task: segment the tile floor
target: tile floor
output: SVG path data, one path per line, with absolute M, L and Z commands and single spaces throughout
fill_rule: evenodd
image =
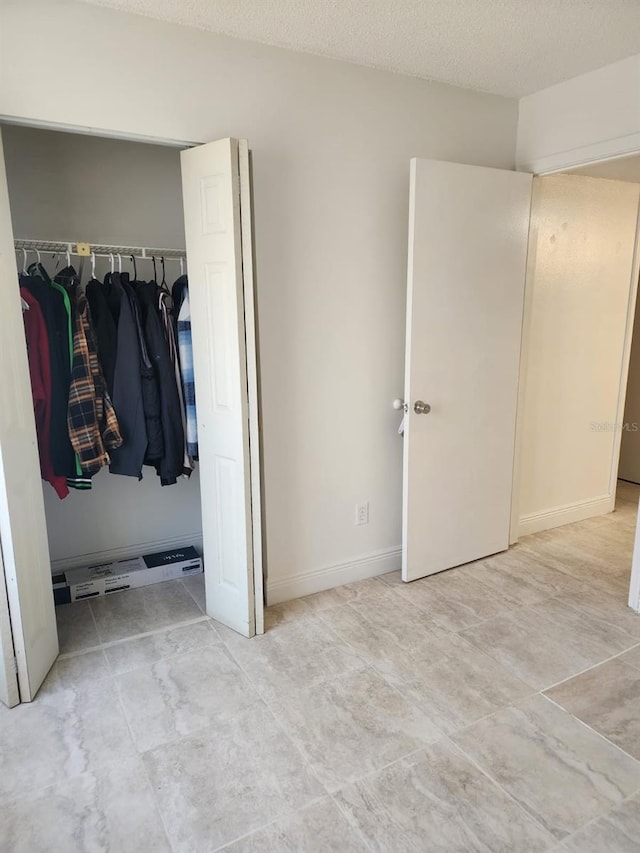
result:
M 203 578 L 164 584 L 58 610 L 62 654 L 34 703 L 0 711 L 0 849 L 18 853 L 110 851 L 117 853 L 226 851 L 230 853 L 317 852 L 514 853 L 638 853 L 640 834 L 640 618 L 627 608 L 628 577 L 639 489 L 622 483 L 616 513 L 525 538 L 509 552 L 405 586 L 395 573 L 269 608 L 266 635 L 247 641 L 203 615 Z

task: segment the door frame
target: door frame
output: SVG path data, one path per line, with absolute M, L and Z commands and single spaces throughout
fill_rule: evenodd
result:
M 527 383 L 527 355 L 531 328 L 533 304 L 533 277 L 535 273 L 535 258 L 529 250 L 527 261 L 524 302 L 518 402 L 516 421 L 516 435 L 510 532 L 510 546 L 519 541 L 520 513 L 520 494 L 522 437 L 524 429 L 524 399 Z M 623 420 L 628 375 L 640 270 L 640 207 L 639 209 L 636 230 L 629 290 L 622 356 L 618 384 L 618 400 L 616 414 L 616 424 Z M 618 429 L 615 434 L 609 477 L 610 512 L 615 505 L 620 448 L 622 435 Z M 541 177 L 564 174 L 566 169 L 554 169 L 553 171 L 533 175 L 532 201 L 536 191 L 536 180 Z M 530 224 L 529 245 L 535 236 L 533 223 Z M 587 166 L 599 161 L 580 164 Z
M 259 595 L 263 604 L 264 577 L 262 556 L 264 532 L 262 528 L 263 506 L 263 493 L 260 488 L 263 472 L 260 450 L 260 376 L 254 393 L 250 395 L 251 416 L 249 426 L 250 444 L 254 447 L 251 451 L 251 496 L 254 561 L 254 607 L 256 612 L 256 632 L 261 633 L 265 630 L 261 606 L 255 607 Z M 2 114 L 0 118 L 0 126 L 7 125 L 62 132 L 155 145 L 165 146 L 182 150 L 204 144 L 199 141 L 187 141 L 174 138 L 154 137 L 115 129 L 80 126 L 36 118 L 28 119 Z M 248 301 L 250 310 L 245 311 L 245 323 L 255 329 L 255 347 L 252 352 L 256 359 L 256 372 L 259 372 L 258 351 L 258 320 L 255 308 L 255 289 L 253 251 L 253 212 L 250 204 L 251 196 L 249 185 L 245 184 L 241 200 L 244 204 L 245 214 L 242 218 L 243 263 L 248 266 L 252 284 Z M 6 587 L 5 567 L 0 557 L 0 583 Z M 39 470 L 39 463 L 37 446 L 33 445 L 31 452 Z M 5 629 L 6 620 L 2 621 L 3 612 L 0 612 L 0 629 Z M 8 614 L 10 628 L 11 620 L 11 603 L 9 599 Z M 45 522 L 44 536 L 49 541 Z M 28 675 L 19 671 L 18 678 Z M 0 469 L 0 479 L 4 481 L 4 475 Z M 18 658 L 17 667 L 21 667 L 22 662 Z M 11 688 L 8 696 L 14 696 Z M 258 462 L 258 471 L 253 470 Z M 248 202 L 249 206 L 248 216 L 246 208 Z M 28 416 L 32 417 L 33 413 L 29 411 Z M 250 178 L 248 173 L 243 178 Z M 1 489 L 4 483 L 0 482 Z
M 510 546 L 519 541 L 520 511 L 521 454 L 524 419 L 523 405 L 527 379 L 527 361 L 526 356 L 530 335 L 532 312 L 534 262 L 532 253 L 528 252 L 525 286 L 518 400 L 516 419 L 516 431 L 510 533 Z M 623 421 L 635 315 L 640 281 L 640 211 L 639 207 L 636 229 L 623 347 L 618 386 L 618 396 L 616 424 Z M 631 608 L 640 614 L 640 507 L 639 503 L 632 563 L 628 603 Z M 535 191 L 537 178 L 568 173 L 574 169 L 640 154 L 640 149 L 623 153 L 577 162 L 534 173 L 533 181 L 532 202 Z M 614 441 L 609 478 L 610 511 L 614 509 L 622 434 L 618 429 L 614 435 Z M 534 232 L 531 222 L 529 236 L 530 243 Z

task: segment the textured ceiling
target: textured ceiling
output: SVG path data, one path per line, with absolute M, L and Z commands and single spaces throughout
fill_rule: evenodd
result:
M 521 96 L 640 52 L 640 0 L 83 0 L 87 2 L 246 39 L 508 96 Z

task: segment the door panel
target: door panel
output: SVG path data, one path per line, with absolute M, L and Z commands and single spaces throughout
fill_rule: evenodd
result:
M 207 613 L 247 637 L 256 634 L 256 610 L 260 615 L 258 629 L 261 625 L 262 598 L 254 595 L 254 541 L 252 519 L 250 416 L 248 383 L 255 381 L 255 351 L 253 319 L 245 325 L 245 288 L 253 294 L 249 268 L 243 272 L 243 255 L 239 147 L 238 140 L 226 139 L 190 149 L 181 153 L 187 254 L 189 276 L 200 461 L 200 471 Z M 252 364 L 247 367 L 248 353 Z
M 516 412 L 531 185 L 529 174 L 436 161 L 414 159 L 411 164 L 411 178 L 405 395 L 408 408 L 404 447 L 402 578 L 407 582 L 508 548 L 513 472 Z M 428 413 L 415 413 L 414 406 L 420 400 L 432 407 Z
M 19 688 L 22 701 L 32 700 L 58 654 L 57 630 L 52 588 L 48 544 L 33 409 L 16 268 L 8 195 L 0 139 L 0 338 L 2 345 L 0 360 L 2 380 L 0 384 L 0 536 L 15 655 L 17 660 Z

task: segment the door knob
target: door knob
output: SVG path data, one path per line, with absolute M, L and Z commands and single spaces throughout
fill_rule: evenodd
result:
M 428 414 L 431 409 L 430 405 L 420 400 L 419 400 L 414 403 L 414 412 L 417 414 Z

